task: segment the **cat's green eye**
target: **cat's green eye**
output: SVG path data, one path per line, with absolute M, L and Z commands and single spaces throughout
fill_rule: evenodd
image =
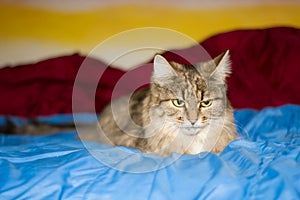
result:
M 208 107 L 212 104 L 212 100 L 205 100 L 207 101 L 202 101 L 201 103 L 201 107 Z
M 179 107 L 183 107 L 185 104 L 183 100 L 177 99 L 173 99 L 171 100 L 174 106 Z

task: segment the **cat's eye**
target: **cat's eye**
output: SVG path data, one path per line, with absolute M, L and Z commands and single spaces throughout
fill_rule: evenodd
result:
M 208 107 L 212 104 L 212 100 L 205 100 L 207 101 L 202 101 L 201 103 L 201 107 Z
M 171 100 L 174 106 L 179 107 L 183 107 L 185 104 L 183 100 L 177 99 L 173 99 Z

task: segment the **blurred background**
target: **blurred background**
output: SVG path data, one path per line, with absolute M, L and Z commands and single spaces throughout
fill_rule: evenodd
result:
M 0 21 L 1 25 L 0 38 L 0 66 L 11 66 L 36 62 L 44 59 L 76 53 L 86 55 L 100 43 L 114 35 L 133 28 L 152 27 L 168 28 L 182 33 L 200 42 L 207 38 L 216 34 L 238 29 L 261 28 L 280 26 L 300 27 L 300 0 L 250 0 L 246 1 L 238 0 L 220 0 L 216 1 L 204 0 L 192 0 L 188 1 L 174 0 L 111 0 L 107 1 L 87 0 L 53 0 L 49 1 L 39 0 L 0 0 Z M 128 37 L 125 42 L 111 42 L 105 51 L 98 55 L 99 59 L 105 60 L 113 52 L 135 43 L 136 38 Z M 167 39 L 162 37 L 160 44 L 167 48 L 183 48 L 192 45 L 185 41 Z M 126 64 L 118 63 L 119 67 L 125 69 L 138 63 L 147 61 L 150 57 L 140 57 L 138 61 L 128 60 Z M 151 40 L 151 32 L 144 40 Z

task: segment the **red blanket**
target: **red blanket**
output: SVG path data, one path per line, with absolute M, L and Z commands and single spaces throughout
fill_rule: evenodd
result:
M 212 57 L 228 49 L 231 51 L 233 74 L 228 80 L 229 90 L 229 97 L 232 103 L 235 108 L 250 108 L 261 109 L 267 106 L 278 106 L 289 103 L 300 104 L 300 86 L 299 82 L 300 70 L 300 62 L 298 60 L 300 45 L 300 29 L 281 27 L 261 30 L 242 30 L 219 34 L 204 41 L 200 44 L 210 53 Z M 0 104 L 0 115 L 13 115 L 30 117 L 34 116 L 67 113 L 72 113 L 72 98 L 73 86 L 76 75 L 85 57 L 76 54 L 47 60 L 34 64 L 20 66 L 13 68 L 7 67 L 0 70 L 0 89 L 1 93 Z M 125 72 L 115 69 L 109 68 L 105 71 L 97 88 L 95 97 L 89 90 L 94 83 L 89 78 L 90 75 L 99 69 L 104 69 L 107 67 L 101 62 L 90 58 L 86 58 L 85 63 L 90 69 L 91 74 L 87 74 L 82 78 L 76 101 L 82 105 L 80 112 L 88 112 L 94 109 L 89 102 L 96 100 L 96 111 L 100 112 L 103 107 L 109 102 L 114 85 Z M 132 75 L 132 84 L 145 80 L 149 80 L 151 72 L 151 67 L 148 63 L 135 71 Z M 124 87 L 124 91 L 117 92 L 115 96 L 120 96 L 128 91 L 131 85 Z M 170 60 L 178 60 L 171 52 L 164 55 Z M 181 50 L 190 55 L 194 54 L 195 48 Z

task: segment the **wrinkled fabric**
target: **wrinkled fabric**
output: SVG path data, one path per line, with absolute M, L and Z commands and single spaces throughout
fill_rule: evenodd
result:
M 174 158 L 175 154 L 167 158 L 163 158 L 153 155 L 143 154 L 136 150 L 121 147 L 112 147 L 90 142 L 84 144 L 76 138 L 76 132 L 59 133 L 52 135 L 35 137 L 12 135 L 0 135 L 0 199 L 15 199 L 231 199 L 300 199 L 300 193 L 300 105 L 288 105 L 277 108 L 267 108 L 260 111 L 248 110 L 242 110 L 234 111 L 240 139 L 234 141 L 219 155 L 208 153 L 203 153 L 196 155 L 186 155 L 180 156 L 173 162 L 157 170 L 151 170 L 144 172 L 155 162 L 162 166 Z M 66 123 L 72 121 L 72 117 L 68 115 L 57 115 L 37 119 L 53 123 Z M 77 119 L 90 123 L 88 115 L 77 114 Z M 127 157 L 113 154 L 117 148 L 127 152 Z M 92 152 L 97 152 L 103 160 L 98 161 Z M 27 123 L 25 119 L 13 120 L 20 124 Z M 5 125 L 5 120 L 1 118 L 0 123 Z
M 228 80 L 228 96 L 234 108 L 246 108 L 261 109 L 267 106 L 280 106 L 286 104 L 300 104 L 300 85 L 298 80 L 300 72 L 298 57 L 300 46 L 300 29 L 285 27 L 276 27 L 262 30 L 241 30 L 218 34 L 200 43 L 209 53 L 213 57 L 229 49 L 232 60 L 232 74 Z M 75 79 L 79 82 L 76 95 L 76 101 L 81 107 L 75 112 L 91 112 L 95 110 L 98 114 L 110 100 L 116 84 L 126 72 L 109 67 L 101 61 L 76 54 L 42 61 L 37 63 L 20 66 L 12 68 L 8 67 L 0 69 L 0 89 L 1 93 L 0 104 L 0 115 L 14 115 L 26 117 L 55 114 L 72 113 L 72 98 Z M 149 83 L 152 70 L 152 64 L 144 64 L 131 73 L 131 77 L 127 83 L 122 85 L 122 90 L 117 90 L 114 97 L 118 97 L 133 91 L 129 89 L 145 80 Z M 202 61 L 198 54 L 199 48 L 193 47 L 185 49 L 177 50 L 174 53 L 167 52 L 163 55 L 169 60 L 184 62 L 185 60 L 175 54 L 184 55 L 195 62 Z M 77 72 L 83 65 L 89 70 L 77 80 Z M 93 82 L 89 79 L 95 74 L 99 73 L 99 82 Z M 95 92 L 91 89 L 94 84 L 99 84 Z M 98 72 L 105 71 L 103 75 Z

